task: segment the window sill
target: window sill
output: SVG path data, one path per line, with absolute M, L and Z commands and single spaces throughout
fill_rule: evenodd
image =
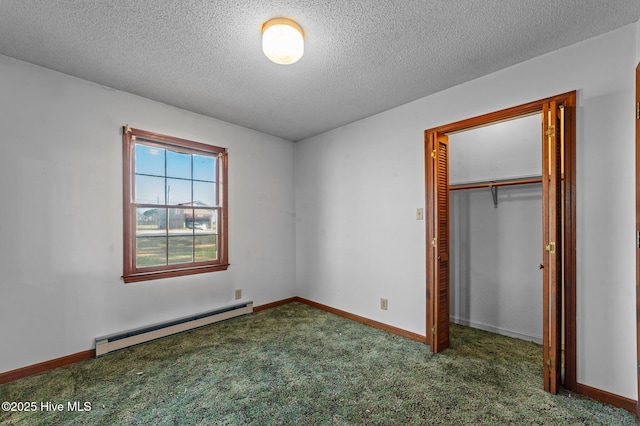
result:
M 218 265 L 211 265 L 199 267 L 192 267 L 181 269 L 176 269 L 146 272 L 134 273 L 121 276 L 125 283 L 129 283 L 159 279 L 183 276 L 204 273 L 226 270 L 230 264 L 222 264 Z

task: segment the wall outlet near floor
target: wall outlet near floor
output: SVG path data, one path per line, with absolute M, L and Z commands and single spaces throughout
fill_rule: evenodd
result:
M 419 220 L 423 220 L 424 218 L 424 209 L 422 208 L 417 208 L 416 213 L 416 219 Z
M 235 299 L 238 300 L 242 298 L 242 289 L 236 289 L 235 292 Z
M 388 299 L 384 298 L 381 298 L 380 301 L 380 309 L 385 310 L 389 309 L 388 308 Z

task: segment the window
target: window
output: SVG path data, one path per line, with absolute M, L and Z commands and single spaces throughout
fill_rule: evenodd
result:
M 124 282 L 131 282 L 209 272 L 227 269 L 227 158 L 226 149 L 204 144 L 126 127 L 123 132 L 124 260 Z

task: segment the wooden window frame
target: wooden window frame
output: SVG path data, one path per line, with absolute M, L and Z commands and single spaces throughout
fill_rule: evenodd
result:
M 226 149 L 215 146 L 124 126 L 123 131 L 123 242 L 124 246 L 123 255 L 123 281 L 127 283 L 181 276 L 225 270 L 228 268 L 228 192 L 227 188 L 228 170 L 228 159 Z M 147 267 L 136 267 L 136 211 L 137 205 L 134 200 L 135 170 L 135 159 L 134 150 L 136 141 L 143 141 L 145 145 L 167 148 L 186 153 L 201 154 L 218 157 L 217 180 L 219 221 L 217 225 L 217 260 L 195 262 Z

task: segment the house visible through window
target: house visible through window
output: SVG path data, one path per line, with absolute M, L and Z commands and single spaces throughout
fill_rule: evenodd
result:
M 226 149 L 200 143 L 125 127 L 123 134 L 124 172 L 124 281 L 129 282 L 222 270 L 227 268 L 227 219 L 226 192 L 227 160 Z

